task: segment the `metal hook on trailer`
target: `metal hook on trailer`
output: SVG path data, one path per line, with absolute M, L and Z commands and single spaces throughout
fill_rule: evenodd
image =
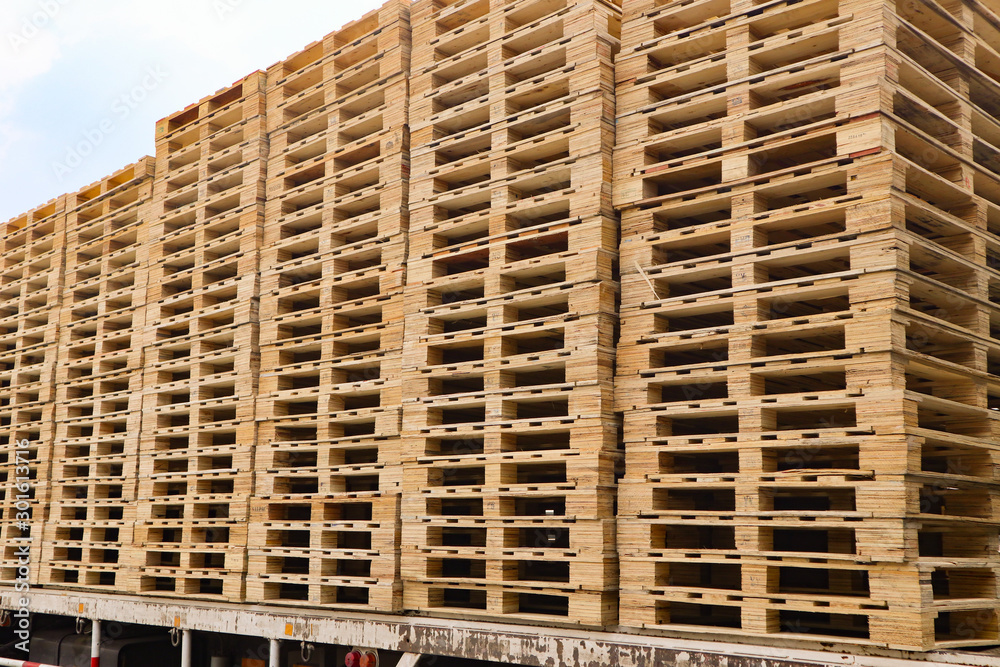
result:
M 76 634 L 83 634 L 85 629 L 86 619 L 82 617 L 77 617 L 75 620 L 75 630 Z
M 170 628 L 170 636 L 171 646 L 175 647 L 179 646 L 181 638 L 180 630 L 176 627 Z
M 4 609 L 0 611 L 0 627 L 8 627 L 11 623 L 12 618 L 9 610 Z
M 300 655 L 304 662 L 310 662 L 311 655 L 314 649 L 313 645 L 303 640 L 301 644 Z

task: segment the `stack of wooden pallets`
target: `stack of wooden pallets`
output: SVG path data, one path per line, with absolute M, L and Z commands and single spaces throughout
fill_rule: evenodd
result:
M 617 613 L 614 513 L 617 436 L 612 400 L 616 283 L 617 224 L 610 200 L 610 161 L 613 144 L 613 56 L 618 47 L 619 7 L 599 0 L 490 0 L 447 2 L 424 0 L 413 3 L 414 47 L 411 86 L 412 164 L 404 362 L 403 580 L 405 609 L 431 614 L 598 626 L 614 623 Z
M 766 641 L 806 640 L 921 649 L 1000 644 L 1000 447 L 1000 14 L 979 2 L 921 0 L 525 0 L 394 0 L 276 65 L 161 121 L 155 156 L 8 222 L 0 242 L 0 533 L 4 541 L 3 584 L 15 582 L 21 538 L 45 539 L 33 552 L 32 580 L 51 586 L 308 607 L 327 607 Z
M 3 545 L 0 581 L 10 584 L 24 577 L 22 546 L 31 545 L 28 577 L 32 584 L 38 583 L 42 552 L 38 546 L 43 534 L 43 522 L 47 516 L 55 403 L 53 399 L 63 278 L 63 249 L 65 230 L 65 197 L 61 197 L 5 223 L 0 238 L 0 464 L 0 537 Z
M 615 201 L 622 210 L 622 300 L 616 400 L 625 417 L 626 473 L 620 492 L 622 624 L 643 629 L 847 641 L 916 648 L 996 643 L 998 550 L 997 377 L 996 236 L 1000 219 L 996 63 L 997 16 L 977 3 L 812 1 L 784 2 L 625 0 L 622 53 L 617 63 L 618 101 Z
M 259 361 L 258 272 L 267 152 L 265 117 L 265 75 L 260 71 L 166 119 L 157 124 L 157 164 L 149 238 L 149 275 L 138 490 L 140 499 L 131 562 L 135 578 L 133 589 L 143 593 L 242 600 L 255 428 L 254 411 Z
M 56 376 L 56 422 L 51 474 L 61 482 L 51 490 L 49 515 L 44 534 L 41 580 L 44 585 L 116 590 L 123 584 L 117 576 L 126 559 L 122 549 L 131 549 L 136 505 L 136 472 L 142 402 L 142 353 L 144 337 L 148 232 L 154 162 L 148 157 L 67 197 L 65 275 L 59 336 L 59 361 Z
M 400 437 L 403 287 L 407 221 L 406 202 L 409 165 L 406 91 L 410 49 L 409 5 L 393 0 L 268 70 L 268 118 L 271 146 L 267 186 L 268 200 L 261 265 L 261 380 L 257 403 L 259 434 L 256 451 L 255 494 L 252 502 L 247 598 L 255 602 L 395 611 L 400 607 L 399 552 Z

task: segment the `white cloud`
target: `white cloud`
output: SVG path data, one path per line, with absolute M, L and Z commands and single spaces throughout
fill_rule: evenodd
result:
M 33 204 L 42 203 L 81 182 L 87 184 L 153 150 L 154 121 L 175 112 L 258 69 L 264 69 L 380 5 L 385 0 L 282 0 L 109 0 L 0 0 L 4 6 L 0 16 L 0 195 L 0 221 Z M 64 159 L 67 152 L 107 117 L 115 121 L 115 130 L 65 182 L 52 179 L 50 165 Z M 150 67 L 166 69 L 170 76 L 135 107 L 127 119 L 116 113 L 115 102 L 141 81 Z M 31 38 L 13 48 L 8 35 L 27 36 Z M 42 114 L 22 106 L 30 99 L 34 106 L 43 105 Z
M 60 43 L 53 26 L 57 16 L 43 20 L 38 17 L 49 17 L 48 13 L 41 13 L 36 16 L 29 11 L 7 14 L 0 24 L 0 33 L 2 40 L 0 47 L 0 91 L 6 91 L 19 86 L 49 71 L 61 55 Z
M 24 132 L 13 124 L 5 121 L 0 120 L 0 162 L 6 161 L 7 156 L 16 143 L 24 138 Z M 0 112 L 0 118 L 2 118 L 2 112 Z

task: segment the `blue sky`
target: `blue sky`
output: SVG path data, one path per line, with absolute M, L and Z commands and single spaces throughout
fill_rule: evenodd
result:
M 48 0 L 4 0 L 0 15 L 0 221 L 5 221 L 66 192 L 73 192 L 148 154 L 154 154 L 154 122 L 258 69 L 264 69 L 382 4 L 383 0 Z

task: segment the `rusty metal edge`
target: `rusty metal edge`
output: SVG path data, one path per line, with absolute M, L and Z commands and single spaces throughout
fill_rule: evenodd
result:
M 0 588 L 0 609 L 18 610 L 22 596 L 28 601 L 31 612 L 209 632 L 218 632 L 262 638 L 366 646 L 389 650 L 548 667 L 571 665 L 582 667 L 650 667 L 656 665 L 684 667 L 803 667 L 837 665 L 844 667 L 955 667 L 1000 667 L 1000 657 L 962 652 L 918 653 L 834 645 L 828 651 L 773 645 L 741 644 L 700 639 L 688 639 L 431 618 L 275 608 L 249 605 L 144 598 L 124 595 L 101 595 L 70 591 L 32 590 L 20 593 L 11 588 Z

